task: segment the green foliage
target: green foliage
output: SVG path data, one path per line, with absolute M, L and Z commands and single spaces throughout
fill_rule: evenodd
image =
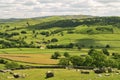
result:
M 102 51 L 105 55 L 109 56 L 110 54 L 106 48 L 105 48 L 103 49 L 102 50 Z
M 81 46 L 77 46 L 77 49 L 80 50 L 83 48 Z
M 106 62 L 106 65 L 107 67 L 118 68 L 119 64 L 118 61 L 117 61 L 114 59 L 110 59 L 112 58 L 108 59 Z
M 9 62 L 5 64 L 5 67 L 8 69 L 20 68 L 20 65 L 18 63 L 11 61 L 13 62 Z
M 43 31 L 39 34 L 44 35 L 47 37 L 50 36 L 50 32 L 46 31 Z
M 53 38 L 52 37 L 51 42 L 58 42 L 58 39 L 57 38 Z
M 65 52 L 64 55 L 66 57 L 70 57 L 69 53 L 67 52 Z
M 93 58 L 93 63 L 96 67 L 100 67 L 105 66 L 106 62 L 105 64 L 107 57 L 107 56 L 101 52 L 99 51 L 94 51 L 96 52 L 92 52 L 90 56 Z
M 51 59 L 57 59 L 61 56 L 59 52 L 54 52 L 54 53 L 51 57 Z
M 88 51 L 88 55 L 91 55 L 97 51 L 93 48 Z
M 106 48 L 110 48 L 110 45 L 107 44 L 105 47 Z
M 83 57 L 79 56 L 72 56 L 70 59 L 71 63 L 75 66 L 83 66 L 85 59 Z
M 112 53 L 113 58 L 116 59 L 120 59 L 120 54 L 118 53 Z
M 61 58 L 59 61 L 59 65 L 62 65 L 67 66 L 71 63 L 68 62 L 70 62 L 68 58 Z
M 69 48 L 73 48 L 74 46 L 74 44 L 73 43 L 69 43 L 67 47 Z
M 21 31 L 21 34 L 26 34 L 28 32 L 24 31 Z
M 0 59 L 0 63 L 2 64 L 6 64 L 8 62 L 4 59 Z
M 85 57 L 84 66 L 92 66 L 93 60 L 94 59 L 90 56 L 88 55 Z

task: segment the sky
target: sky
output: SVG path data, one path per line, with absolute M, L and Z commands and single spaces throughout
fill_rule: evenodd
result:
M 39 17 L 43 16 L 60 15 L 85 15 L 102 16 L 120 16 L 120 0 L 0 0 L 0 18 L 22 18 Z

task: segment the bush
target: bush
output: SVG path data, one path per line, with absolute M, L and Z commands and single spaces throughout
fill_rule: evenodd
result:
M 79 56 L 72 56 L 70 59 L 71 63 L 75 66 L 83 66 L 84 64 L 85 59 L 83 57 Z
M 51 59 L 57 59 L 61 56 L 59 52 L 55 52 L 51 57 Z
M 58 42 L 58 39 L 57 38 L 53 38 L 52 37 L 51 42 Z
M 2 59 L 0 59 L 0 63 L 2 64 L 6 64 L 8 62 L 6 60 Z
M 18 32 L 14 32 L 10 34 L 12 35 L 10 36 L 16 36 L 20 34 Z
M 102 50 L 102 51 L 105 55 L 109 56 L 110 54 L 106 48 L 105 48 L 103 49 Z
M 110 48 L 110 45 L 106 45 L 105 48 Z
M 66 57 L 70 57 L 69 53 L 67 52 L 65 52 L 64 55 Z
M 59 65 L 61 65 L 68 66 L 69 64 L 69 59 L 65 58 L 61 58 L 59 61 Z
M 25 31 L 21 31 L 22 34 L 26 34 L 28 32 Z
M 120 59 L 120 54 L 118 53 L 112 53 L 113 58 L 116 59 Z
M 11 61 L 13 62 L 9 62 L 5 64 L 5 66 L 7 69 L 11 69 L 20 68 L 20 65 L 18 63 Z

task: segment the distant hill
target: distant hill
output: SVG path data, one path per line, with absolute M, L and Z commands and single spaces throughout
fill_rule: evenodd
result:
M 23 19 L 11 18 L 9 19 L 0 19 L 0 23 L 5 23 L 10 22 L 19 21 Z
M 101 48 L 104 47 L 109 44 L 109 46 L 114 47 L 120 47 L 120 41 L 119 37 L 120 31 L 120 17 L 101 17 L 86 15 L 63 15 L 61 16 L 53 16 L 39 17 L 23 19 L 17 19 L 13 18 L 9 19 L 1 19 L 0 22 L 0 48 L 12 48 L 17 47 L 38 48 L 42 47 L 49 48 L 67 48 L 84 47 L 84 48 L 93 47 Z
M 56 16 L 57 17 L 60 17 L 68 19 L 75 19 L 88 18 L 93 17 L 94 16 L 86 15 L 64 15 L 60 16 Z M 24 20 L 27 18 L 10 18 L 8 19 L 0 19 L 0 23 L 12 22 L 17 21 Z M 42 19 L 51 17 L 55 17 L 55 16 L 44 16 L 45 17 L 40 17 L 28 18 L 27 19 L 40 19 L 43 18 Z

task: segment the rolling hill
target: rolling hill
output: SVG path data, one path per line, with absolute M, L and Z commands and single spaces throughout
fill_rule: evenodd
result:
M 47 48 L 77 48 L 79 45 L 79 47 L 88 48 L 90 47 L 101 48 L 108 46 L 112 48 L 119 48 L 120 46 L 120 40 L 119 36 L 120 32 L 120 17 L 100 17 L 85 15 L 65 15 L 63 16 L 54 16 L 42 17 L 23 19 L 1 19 L 0 22 L 0 48 L 26 48 L 38 48 L 42 47 Z

